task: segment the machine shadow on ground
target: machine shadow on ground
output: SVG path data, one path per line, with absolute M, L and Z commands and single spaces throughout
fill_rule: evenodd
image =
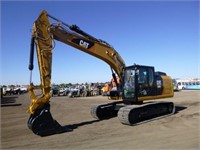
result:
M 187 109 L 187 107 L 183 106 L 175 106 L 175 114 L 180 113 L 178 112 L 185 110 L 183 109 Z
M 87 121 L 75 124 L 60 126 L 60 125 L 56 126 L 58 127 L 57 129 L 55 125 L 54 131 L 53 129 L 52 131 L 53 131 L 52 133 L 50 129 L 50 132 L 45 132 L 45 134 L 42 134 L 39 136 L 43 137 L 50 136 L 58 134 L 63 134 L 67 132 L 73 132 L 74 130 L 75 129 L 76 129 L 82 126 L 87 125 L 98 122 L 103 121 L 101 120 L 90 120 L 92 121 Z
M 1 107 L 5 107 L 14 106 L 20 106 L 23 104 L 19 103 L 16 103 L 16 99 L 19 97 L 16 96 L 8 96 L 1 98 Z
M 65 132 L 70 132 L 74 130 L 75 129 L 79 128 L 79 127 L 92 124 L 98 122 L 102 121 L 107 120 L 107 119 L 102 119 L 104 120 L 94 120 L 82 122 L 76 124 L 66 125 L 62 126 L 65 128 L 67 128 L 71 131 L 67 131 Z M 183 106 L 175 106 L 175 114 L 180 113 L 178 112 L 185 110 L 183 109 L 187 109 L 187 107 Z M 112 118 L 107 118 L 110 119 Z
M 102 120 L 90 120 L 92 121 L 87 121 L 75 124 L 67 125 L 63 126 L 74 130 L 75 129 L 79 128 L 79 127 L 92 124 L 97 122 L 104 121 Z

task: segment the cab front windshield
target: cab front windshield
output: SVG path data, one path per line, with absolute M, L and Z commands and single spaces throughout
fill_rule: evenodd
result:
M 124 98 L 134 98 L 135 96 L 135 70 L 131 69 L 126 69 L 124 73 Z

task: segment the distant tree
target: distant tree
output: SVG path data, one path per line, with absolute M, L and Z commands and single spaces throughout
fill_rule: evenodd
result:
M 10 88 L 13 89 L 15 88 L 15 85 L 10 85 Z
M 72 85 L 72 83 L 70 83 L 66 84 L 67 87 L 71 87 Z
M 61 89 L 62 88 L 65 88 L 67 86 L 65 85 L 67 84 L 64 83 L 60 84 Z

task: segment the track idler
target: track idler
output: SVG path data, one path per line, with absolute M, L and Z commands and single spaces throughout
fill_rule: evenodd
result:
M 54 120 L 50 112 L 50 105 L 51 104 L 47 103 L 42 108 L 38 109 L 32 114 L 31 115 L 28 120 L 28 126 L 33 132 L 34 133 L 41 136 L 46 136 L 54 134 L 55 134 L 66 132 L 71 131 L 73 130 L 66 127 L 62 127 L 56 120 Z

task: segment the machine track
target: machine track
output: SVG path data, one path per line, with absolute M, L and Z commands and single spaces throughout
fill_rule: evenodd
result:
M 169 115 L 174 114 L 175 110 L 174 103 L 172 102 L 154 102 L 152 103 L 148 103 L 140 105 L 132 105 L 123 107 L 119 109 L 118 114 L 118 118 L 122 124 L 131 125 L 135 125 L 150 121 L 156 119 L 164 117 Z
M 116 117 L 119 109 L 116 109 L 116 104 L 121 103 L 123 102 L 113 102 L 115 103 L 111 103 L 99 105 L 94 105 L 91 107 L 91 111 L 90 111 L 92 116 L 95 118 L 100 120 L 112 118 L 112 117 Z
M 173 102 L 157 102 L 147 103 L 139 105 L 116 105 L 124 102 L 119 101 L 121 102 L 115 102 L 106 104 L 98 105 L 93 105 L 91 108 L 91 115 L 95 118 L 100 120 L 107 119 L 118 116 L 118 118 L 122 124 L 131 125 L 136 125 L 153 120 L 161 118 L 174 114 L 175 110 L 175 107 Z

